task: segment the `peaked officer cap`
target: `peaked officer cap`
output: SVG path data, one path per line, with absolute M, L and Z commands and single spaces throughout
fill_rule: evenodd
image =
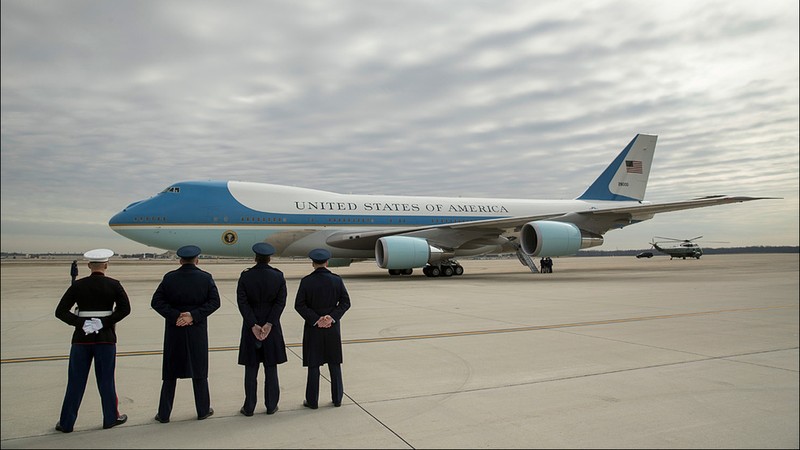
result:
M 182 247 L 178 249 L 176 253 L 178 257 L 185 259 L 191 259 L 197 257 L 201 253 L 201 249 L 197 246 L 193 245 L 188 245 Z
M 85 252 L 83 257 L 92 262 L 108 262 L 109 258 L 114 254 L 113 250 L 107 249 L 96 249 Z
M 318 262 L 322 262 L 326 261 L 331 258 L 331 254 L 327 249 L 318 248 L 310 251 L 308 255 L 313 261 Z
M 252 249 L 255 254 L 263 256 L 269 256 L 275 253 L 275 248 L 271 244 L 263 242 L 253 244 Z

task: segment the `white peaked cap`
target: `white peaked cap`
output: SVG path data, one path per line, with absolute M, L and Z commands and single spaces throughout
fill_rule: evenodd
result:
M 112 255 L 113 257 L 114 251 L 109 249 L 96 249 L 85 252 L 83 257 L 91 262 L 107 262 Z

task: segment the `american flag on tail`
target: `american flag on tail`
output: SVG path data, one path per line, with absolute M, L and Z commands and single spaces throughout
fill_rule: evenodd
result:
M 642 166 L 642 161 L 634 160 L 626 160 L 625 162 L 626 168 L 626 172 L 629 173 L 633 173 L 642 174 L 643 169 Z

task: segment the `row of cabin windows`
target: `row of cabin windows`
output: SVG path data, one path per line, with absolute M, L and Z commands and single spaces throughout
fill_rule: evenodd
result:
M 367 219 L 368 218 L 329 218 L 327 221 L 330 223 L 374 223 L 375 220 L 371 218 Z
M 431 222 L 433 223 L 437 223 L 441 224 L 448 223 L 458 223 L 468 221 L 465 219 L 456 219 L 446 218 L 444 219 L 435 219 Z
M 275 218 L 271 217 L 267 218 L 261 217 L 242 217 L 241 220 L 243 222 L 268 222 L 272 223 L 279 222 L 287 222 L 287 218 Z
M 370 218 L 328 218 L 327 223 L 374 223 L 376 219 Z M 276 223 L 287 223 L 287 218 L 242 217 L 241 222 Z M 160 216 L 148 216 L 146 217 L 135 217 L 134 222 L 166 222 L 166 217 Z M 431 223 L 452 223 L 463 222 L 466 220 L 460 219 L 434 219 Z M 406 219 L 399 218 L 397 219 L 389 219 L 389 223 L 407 223 Z M 216 216 L 214 219 L 215 223 L 220 220 Z M 228 222 L 227 216 L 223 221 Z M 312 218 L 310 222 L 315 222 Z

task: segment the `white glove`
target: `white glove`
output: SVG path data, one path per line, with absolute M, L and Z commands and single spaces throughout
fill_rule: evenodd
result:
M 103 327 L 102 321 L 98 318 L 92 318 L 84 322 L 83 329 L 86 335 L 94 333 L 98 333 Z
M 100 318 L 92 318 L 91 321 L 93 322 L 94 326 L 94 332 L 97 333 L 103 328 L 103 324 Z

